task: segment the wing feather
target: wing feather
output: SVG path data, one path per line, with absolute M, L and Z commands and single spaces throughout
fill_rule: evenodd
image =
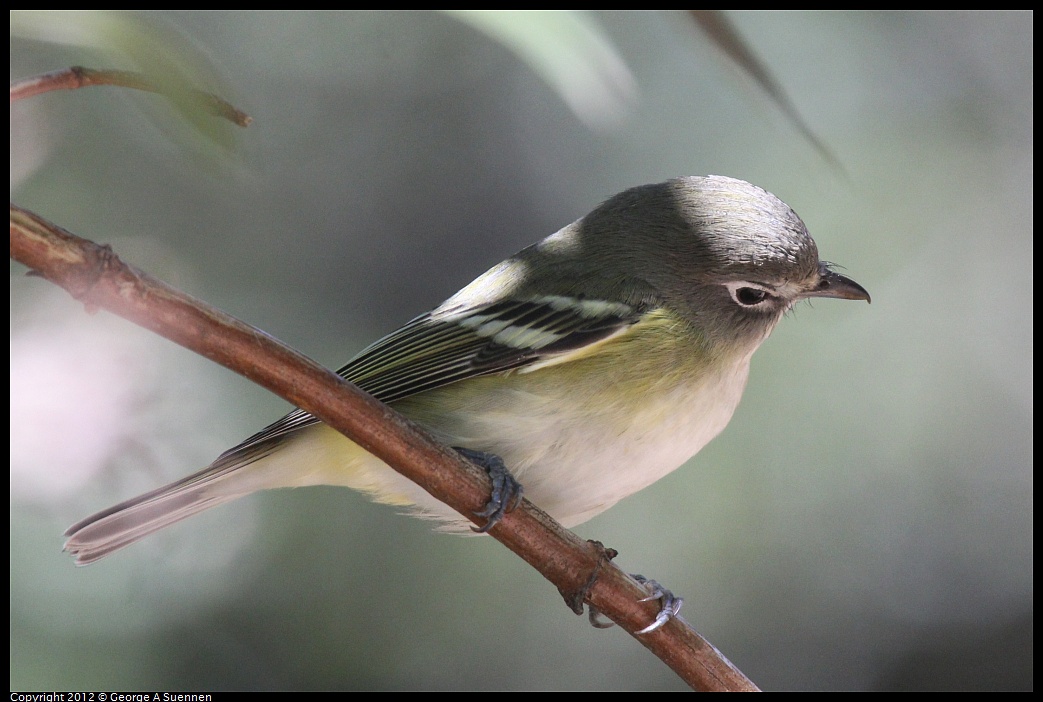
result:
M 415 318 L 398 330 L 373 343 L 337 372 L 340 376 L 387 403 L 469 378 L 521 369 L 533 364 L 567 360 L 567 356 L 627 330 L 640 319 L 649 307 L 592 300 L 580 300 L 559 296 L 544 296 L 530 299 L 513 299 L 465 309 L 439 309 Z M 319 422 L 315 417 L 299 408 L 218 457 L 213 466 L 251 461 L 266 455 L 277 439 Z

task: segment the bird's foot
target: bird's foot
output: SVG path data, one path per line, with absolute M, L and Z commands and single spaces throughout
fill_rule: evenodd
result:
M 661 600 L 661 607 L 653 622 L 646 627 L 636 632 L 638 634 L 644 634 L 652 632 L 666 624 L 669 620 L 677 615 L 683 603 L 683 598 L 675 597 L 672 592 L 663 587 L 655 581 L 638 574 L 632 574 L 633 578 L 643 585 L 650 594 L 639 601 L 643 602 L 657 600 Z
M 649 595 L 638 601 L 643 602 L 658 600 L 662 601 L 660 610 L 651 624 L 635 633 L 640 635 L 650 633 L 666 624 L 669 620 L 677 615 L 683 603 L 683 599 L 674 596 L 672 592 L 663 587 L 658 583 L 639 574 L 630 574 L 634 579 L 644 586 Z M 601 612 L 592 605 L 588 605 L 588 618 L 591 625 L 597 628 L 609 628 L 613 626 L 613 622 L 601 619 Z
M 494 454 L 458 447 L 453 447 L 458 453 L 482 467 L 488 474 L 492 482 L 492 488 L 489 501 L 483 510 L 476 512 L 476 516 L 488 518 L 485 525 L 471 528 L 477 533 L 486 533 L 501 520 L 506 513 L 514 510 L 523 500 L 523 487 L 511 474 L 500 457 Z
M 569 592 L 559 589 L 567 605 L 575 614 L 579 615 L 583 613 L 585 600 L 599 577 L 603 566 L 617 556 L 618 552 L 614 549 L 606 547 L 599 541 L 587 540 L 597 553 L 598 560 L 586 583 L 577 590 Z M 608 628 L 614 625 L 611 621 L 600 620 L 600 611 L 592 605 L 588 604 L 588 617 L 591 625 L 597 628 Z

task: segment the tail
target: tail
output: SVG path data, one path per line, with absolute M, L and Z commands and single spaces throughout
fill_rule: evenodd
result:
M 260 490 L 315 485 L 338 485 L 360 490 L 379 502 L 401 506 L 414 506 L 424 514 L 470 526 L 459 515 L 354 443 L 328 427 L 297 411 L 225 453 L 207 468 L 174 483 L 116 505 L 89 517 L 69 528 L 64 549 L 81 565 L 92 563 L 157 531 L 207 509 L 223 504 Z
M 266 471 L 243 470 L 274 452 L 280 442 L 272 441 L 225 453 L 207 468 L 171 484 L 118 504 L 95 514 L 71 526 L 63 535 L 68 538 L 63 549 L 75 558 L 77 565 L 85 565 L 96 561 L 157 531 L 200 512 L 268 487 L 279 487 L 265 479 Z M 259 479 L 249 479 L 248 473 L 255 473 L 254 477 Z

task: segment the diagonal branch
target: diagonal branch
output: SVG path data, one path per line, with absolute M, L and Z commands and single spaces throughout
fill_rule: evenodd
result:
M 488 499 L 491 487 L 486 473 L 428 436 L 424 431 L 346 381 L 268 335 L 209 306 L 122 262 L 111 249 L 78 237 L 36 215 L 12 204 L 10 208 L 11 258 L 64 289 L 89 308 L 103 308 L 151 330 L 246 377 L 309 412 L 342 433 L 441 500 L 472 520 Z M 635 634 L 656 618 L 658 603 L 641 601 L 648 592 L 610 562 L 602 545 L 584 541 L 527 501 L 490 530 L 490 534 L 521 557 L 559 588 L 568 602 L 581 599 L 621 626 L 664 661 L 690 685 L 699 690 L 755 690 L 755 685 L 678 616 L 650 634 Z M 52 80 L 50 89 L 71 87 Z M 23 95 L 37 94 L 46 90 L 32 90 Z
M 56 90 L 108 85 L 126 87 L 159 94 L 172 98 L 188 96 L 193 103 L 207 113 L 228 120 L 241 127 L 247 127 L 252 121 L 251 117 L 216 95 L 196 90 L 179 90 L 172 95 L 172 87 L 162 86 L 140 73 L 117 70 L 97 70 L 76 66 L 24 79 L 12 81 L 10 87 L 10 103 L 26 98 Z

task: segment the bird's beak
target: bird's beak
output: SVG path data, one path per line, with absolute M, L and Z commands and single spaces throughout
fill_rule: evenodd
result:
M 805 294 L 805 297 L 819 297 L 836 298 L 852 300 L 863 300 L 870 304 L 871 300 L 870 294 L 863 287 L 853 280 L 833 271 L 825 264 L 820 264 L 820 276 L 817 284 Z

